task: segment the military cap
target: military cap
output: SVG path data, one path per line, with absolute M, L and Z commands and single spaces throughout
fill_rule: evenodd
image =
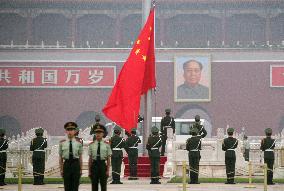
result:
M 95 130 L 93 131 L 98 132 L 106 132 L 106 127 L 104 125 L 97 123 L 99 124 L 95 124 L 94 127 Z
M 151 130 L 152 133 L 158 133 L 159 131 L 159 129 L 155 126 L 153 126 Z
M 132 132 L 136 132 L 138 130 L 136 128 L 132 128 L 131 131 Z
M 96 121 L 100 121 L 100 115 L 96 114 L 98 115 L 95 115 L 95 119 Z
M 66 130 L 69 129 L 75 129 L 79 126 L 74 122 L 67 122 L 64 126 L 64 127 Z
M 190 131 L 190 133 L 194 133 L 197 134 L 198 133 L 198 129 L 196 128 L 191 128 Z
M 120 127 L 116 125 L 114 128 L 114 131 L 118 131 L 121 132 L 121 128 Z
M 270 128 L 266 128 L 265 131 L 266 134 L 272 134 L 272 129 Z
M 6 130 L 2 128 L 0 128 L 0 134 L 5 134 Z
M 195 121 L 198 122 L 200 121 L 200 116 L 198 115 L 195 116 Z
M 166 114 L 167 113 L 171 112 L 171 110 L 172 109 L 168 108 L 166 109 L 165 110 Z
M 227 131 L 227 133 L 233 133 L 234 131 L 234 129 L 232 128 L 228 128 Z
M 35 134 L 43 134 L 44 130 L 41 128 L 39 128 L 35 130 Z

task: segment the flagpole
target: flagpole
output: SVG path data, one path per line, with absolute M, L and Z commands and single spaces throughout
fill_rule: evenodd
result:
M 144 110 L 144 119 L 143 124 L 144 122 L 143 135 L 143 156 L 146 156 L 147 154 L 146 146 L 149 135 L 150 130 L 152 122 L 152 90 L 149 90 L 144 96 L 144 105 L 145 103 Z M 142 0 L 142 28 L 146 22 L 150 12 L 152 4 L 152 0 Z M 155 27 L 154 28 L 155 30 Z

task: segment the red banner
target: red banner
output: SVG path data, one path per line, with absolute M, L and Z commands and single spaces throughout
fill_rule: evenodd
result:
M 0 87 L 3 88 L 112 88 L 116 80 L 116 66 L 0 66 Z
M 284 87 L 284 65 L 271 65 L 270 68 L 270 86 L 273 87 Z

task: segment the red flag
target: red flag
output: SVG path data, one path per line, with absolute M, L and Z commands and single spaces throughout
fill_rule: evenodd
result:
M 103 110 L 103 113 L 111 120 L 115 122 L 115 123 L 128 131 L 137 126 L 137 121 L 139 113 L 140 107 L 140 101 L 141 95 L 145 93 L 150 89 L 156 87 L 155 70 L 155 64 L 154 41 L 154 8 L 150 12 L 149 16 L 134 45 L 127 60 L 126 61 L 119 75 L 108 101 Z

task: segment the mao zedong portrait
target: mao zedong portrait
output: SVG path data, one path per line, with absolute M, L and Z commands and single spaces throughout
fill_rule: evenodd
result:
M 193 60 L 189 60 L 183 63 L 183 73 L 184 83 L 177 87 L 177 99 L 209 99 L 209 88 L 199 83 L 202 77 L 202 73 L 203 65 L 199 61 Z

